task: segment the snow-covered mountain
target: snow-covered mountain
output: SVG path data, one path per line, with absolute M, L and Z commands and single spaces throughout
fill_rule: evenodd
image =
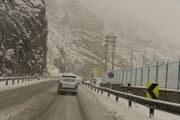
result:
M 39 75 L 43 75 L 46 71 L 46 63 L 47 43 L 47 34 L 48 34 L 46 14 L 46 6 L 44 0 L 1 0 L 0 3 L 0 76 L 24 76 Z
M 85 74 L 89 73 L 89 68 L 97 66 L 102 67 L 103 61 L 102 63 L 103 55 L 103 44 L 102 46 L 103 39 L 103 21 L 96 16 L 97 15 L 92 14 L 84 7 L 78 2 L 73 0 L 69 0 L 64 2 L 59 3 L 59 9 L 55 11 L 53 10 L 52 10 L 47 13 L 49 25 L 49 31 L 48 40 L 49 50 L 51 50 L 55 61 L 54 64 L 57 67 L 63 68 L 64 64 L 66 66 L 66 70 L 70 72 L 80 73 Z
M 154 35 L 151 29 L 148 29 L 148 27 L 136 22 L 126 18 L 123 20 L 118 22 L 106 15 L 102 16 L 94 13 L 90 8 L 85 7 L 85 5 L 81 4 L 81 0 L 55 0 L 48 4 L 48 10 L 47 17 L 48 15 L 49 29 L 48 42 L 50 53 L 49 51 L 48 60 L 51 53 L 54 60 L 54 66 L 62 69 L 65 65 L 68 72 L 74 72 L 78 74 L 82 74 L 89 75 L 90 68 L 95 67 L 104 67 L 104 39 L 105 35 L 112 31 L 117 35 L 116 57 L 115 64 L 117 69 L 121 69 L 130 67 L 130 60 L 133 55 L 133 67 L 141 66 L 144 64 L 149 64 L 156 63 L 157 60 L 171 60 L 179 57 L 177 52 L 179 48 L 166 43 L 158 41 L 158 36 Z
M 154 1 L 134 0 L 136 1 L 118 0 L 120 1 L 114 0 L 90 0 L 92 1 L 86 0 L 78 0 L 81 4 L 85 6 L 90 11 L 100 17 L 104 21 L 105 29 L 105 34 L 112 31 L 116 33 L 119 39 L 118 41 L 119 43 L 117 47 L 118 51 L 126 51 L 120 55 L 126 56 L 129 61 L 133 50 L 134 66 L 142 66 L 143 59 L 146 65 L 148 62 L 155 63 L 158 61 L 167 60 L 177 60 L 180 55 L 179 50 L 180 50 L 179 34 L 178 32 L 180 25 L 178 21 L 180 18 L 178 15 L 180 9 L 176 1 L 164 1 L 162 0 Z M 163 14 L 168 9 L 168 13 Z

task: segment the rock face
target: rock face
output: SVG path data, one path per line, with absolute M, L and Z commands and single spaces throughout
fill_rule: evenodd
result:
M 0 3 L 0 76 L 23 76 L 42 75 L 45 73 L 46 69 L 46 64 L 47 44 L 47 35 L 48 33 L 46 15 L 46 8 L 44 0 L 1 0 Z
M 59 8 L 58 10 L 52 10 L 54 9 L 49 10 L 48 14 L 47 15 L 49 23 L 49 27 L 48 44 L 52 52 L 54 60 L 54 67 L 55 65 L 58 69 L 59 67 L 62 73 L 65 66 L 66 72 L 72 72 L 80 75 L 87 76 L 89 75 L 90 71 L 91 68 L 96 67 L 102 67 L 103 62 L 102 59 L 104 58 L 103 47 L 102 42 L 103 44 L 103 21 L 95 15 L 90 12 L 77 1 L 75 0 L 66 0 L 60 1 L 58 0 Z

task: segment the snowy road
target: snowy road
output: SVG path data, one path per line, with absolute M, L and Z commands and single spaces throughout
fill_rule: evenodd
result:
M 89 94 L 87 94 L 87 92 L 84 87 L 80 87 L 80 90 L 78 95 L 76 96 L 72 95 L 74 94 L 58 95 L 57 98 L 54 103 L 46 113 L 46 114 L 43 115 L 40 120 L 115 120 L 109 117 L 108 111 L 105 110 L 97 101 L 94 97 Z
M 33 85 L 6 91 L 0 92 L 0 120 L 146 120 L 150 120 L 148 114 L 148 108 L 137 104 L 133 103 L 133 108 L 129 109 L 127 106 L 127 100 L 119 98 L 119 102 L 115 102 L 115 96 L 110 95 L 110 98 L 107 97 L 107 93 L 101 94 L 91 90 L 81 85 L 79 89 L 79 94 L 76 96 L 72 94 L 60 95 L 56 94 L 57 84 L 55 80 L 50 82 L 46 82 L 35 84 Z M 159 111 L 155 111 L 155 120 L 179 120 L 180 116 L 178 116 Z
M 20 88 L 13 90 L 5 91 L 0 93 L 0 120 L 113 120 L 112 117 L 114 115 L 110 115 L 107 110 L 104 109 L 91 94 L 88 94 L 92 91 L 87 90 L 87 88 L 81 86 L 79 90 L 79 94 L 76 96 L 72 94 L 60 95 L 59 96 L 56 92 L 56 88 L 57 86 L 55 81 L 51 82 L 47 82 L 39 84 L 26 87 Z

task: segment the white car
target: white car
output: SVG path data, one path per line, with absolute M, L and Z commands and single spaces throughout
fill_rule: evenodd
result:
M 58 81 L 58 87 L 57 91 L 59 94 L 63 93 L 70 92 L 74 93 L 76 95 L 78 92 L 78 86 L 79 84 L 77 78 L 76 80 L 76 76 L 64 76 L 61 78 L 62 79 Z

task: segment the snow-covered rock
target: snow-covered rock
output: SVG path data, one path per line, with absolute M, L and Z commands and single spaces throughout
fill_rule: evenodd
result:
M 58 1 L 59 6 L 59 10 L 50 9 L 47 13 L 49 25 L 49 29 L 48 42 L 50 52 L 49 52 L 48 56 L 52 55 L 54 59 L 54 66 L 61 68 L 66 67 L 66 72 L 72 72 L 77 74 L 79 75 L 83 74 L 86 75 L 88 74 L 91 67 L 99 66 L 101 67 L 102 66 L 103 52 L 103 44 L 102 46 L 103 38 L 103 21 L 96 16 L 97 15 L 92 14 L 77 1 L 71 0 L 65 1 L 67 0 L 63 1 Z M 48 59 L 50 58 L 49 56 Z
M 11 76 L 15 75 L 15 74 L 19 76 L 28 75 L 28 76 L 38 74 L 38 75 L 42 75 L 46 70 L 46 64 L 47 42 L 47 35 L 48 33 L 46 15 L 46 6 L 44 0 L 1 0 L 0 3 L 0 58 L 0 75 L 3 76 Z

